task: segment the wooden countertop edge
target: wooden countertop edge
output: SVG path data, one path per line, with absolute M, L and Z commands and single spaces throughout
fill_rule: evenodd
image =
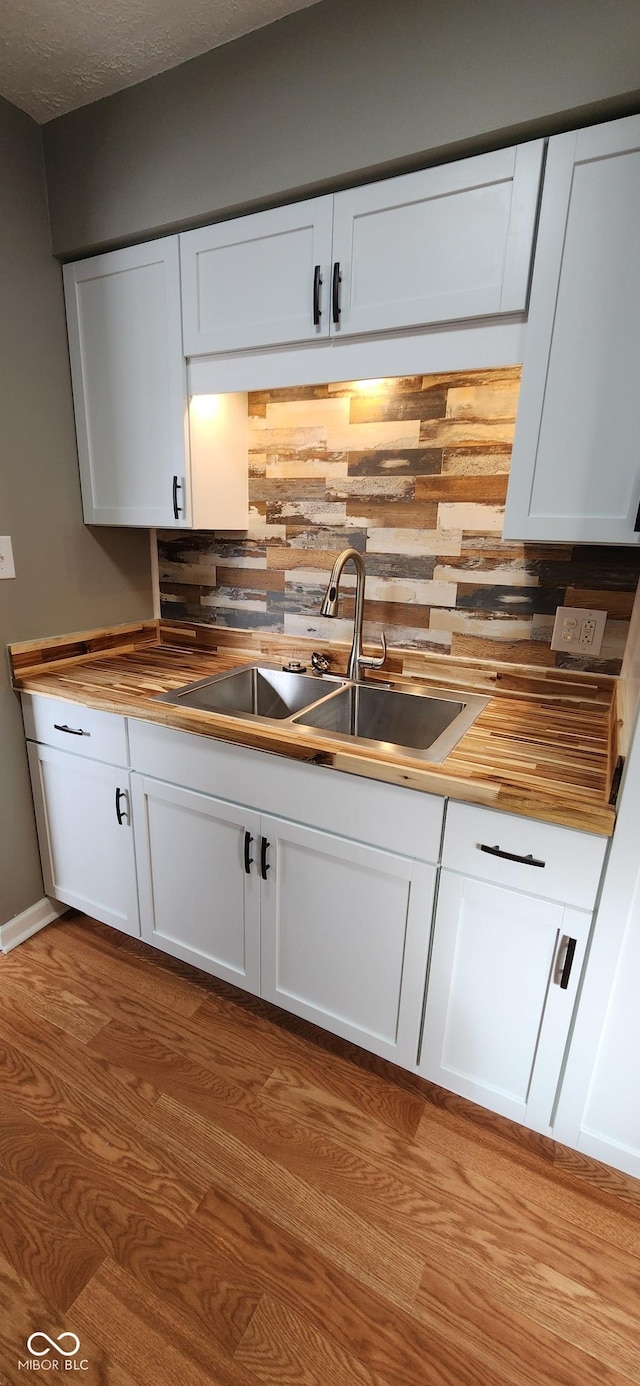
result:
M 328 736 L 319 736 L 307 727 L 303 733 L 282 727 L 275 730 L 210 713 L 204 726 L 202 712 L 160 703 L 151 698 L 131 700 L 75 689 L 64 682 L 60 688 L 51 689 L 50 674 L 57 672 L 49 665 L 14 676 L 14 688 L 19 692 L 37 693 L 93 708 L 246 747 L 359 776 L 497 809 L 599 835 L 611 836 L 615 822 L 615 809 L 603 802 L 581 806 L 551 797 L 534 803 L 522 790 L 486 779 L 456 775 L 446 764 L 433 765 L 410 758 L 374 756 L 366 747 L 346 750 Z M 97 653 L 65 662 L 67 673 L 71 664 L 81 665 L 98 657 Z M 121 654 L 122 649 L 100 650 L 100 657 Z M 464 736 L 456 749 L 464 748 Z M 585 796 L 596 791 L 584 790 Z

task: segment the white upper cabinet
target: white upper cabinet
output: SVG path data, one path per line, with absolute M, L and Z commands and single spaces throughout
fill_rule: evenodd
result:
M 86 523 L 172 527 L 189 523 L 188 469 L 186 432 L 187 410 L 185 362 L 182 347 L 178 237 L 172 237 L 70 264 L 63 269 L 84 516 Z
M 211 354 L 490 316 L 525 312 L 544 141 L 535 142 L 391 179 L 183 234 L 181 240 L 184 345 L 187 356 Z
M 504 533 L 507 539 L 618 543 L 637 543 L 640 494 L 640 432 L 637 403 L 640 374 L 640 275 L 638 271 L 638 228 L 640 224 L 640 116 L 552 138 L 549 144 Z
M 544 142 L 542 140 L 341 192 L 335 197 L 332 282 L 332 331 L 342 335 L 372 332 L 525 311 Z
M 326 337 L 329 333 L 329 301 L 333 197 L 328 196 L 232 220 L 183 234 L 180 239 L 183 293 L 184 350 L 187 356 L 230 351 Z
M 247 396 L 231 394 L 200 398 L 189 409 L 185 359 L 182 342 L 180 267 L 178 236 L 65 265 L 64 280 L 84 518 L 86 523 L 169 528 L 191 527 L 242 530 L 248 525 Z

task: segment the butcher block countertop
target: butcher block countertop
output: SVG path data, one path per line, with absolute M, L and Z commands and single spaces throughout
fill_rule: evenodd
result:
M 327 733 L 275 724 L 271 726 L 155 701 L 153 696 L 235 666 L 260 659 L 281 664 L 297 658 L 307 665 L 316 642 L 169 622 L 153 621 L 46 640 L 25 642 L 8 647 L 15 690 L 43 694 L 355 774 L 604 835 L 613 832 L 615 812 L 609 801 L 617 754 L 616 680 L 611 677 L 392 650 L 380 678 L 402 688 L 427 692 L 437 686 L 490 695 L 490 702 L 441 765 L 337 742 Z M 330 657 L 332 674 L 345 672 L 348 649 L 343 645 L 327 645 L 322 651 Z

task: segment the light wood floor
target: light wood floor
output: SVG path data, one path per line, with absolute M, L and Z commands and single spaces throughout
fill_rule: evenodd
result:
M 68 916 L 0 960 L 0 1381 L 24 1382 L 25 1339 L 35 1331 L 77 1333 L 90 1369 L 67 1379 L 118 1386 L 260 1386 L 611 1386 L 640 1381 L 640 1185 L 473 1107 L 83 917 Z

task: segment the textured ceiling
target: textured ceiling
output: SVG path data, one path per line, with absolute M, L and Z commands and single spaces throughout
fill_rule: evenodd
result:
M 61 114 L 136 83 L 300 9 L 314 5 L 319 0 L 0 0 L 0 94 L 41 123 Z

